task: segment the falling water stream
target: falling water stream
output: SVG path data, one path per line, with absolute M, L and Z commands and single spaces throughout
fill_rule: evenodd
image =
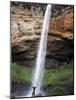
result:
M 37 95 L 41 92 L 41 88 L 43 76 L 44 74 L 45 60 L 46 52 L 47 44 L 47 40 L 48 32 L 49 24 L 51 13 L 51 6 L 49 3 L 46 8 L 44 19 L 42 30 L 41 35 L 39 46 L 38 51 L 36 62 L 36 64 L 33 76 L 32 82 L 32 86 L 28 94 L 28 96 L 32 96 L 33 87 L 36 87 L 35 92 L 34 90 L 35 94 L 36 95 Z

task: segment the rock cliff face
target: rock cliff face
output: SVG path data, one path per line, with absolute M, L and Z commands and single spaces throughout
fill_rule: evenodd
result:
M 16 62 L 17 63 L 22 64 L 28 67 L 33 67 L 35 64 L 37 52 L 39 42 L 41 33 L 44 16 L 46 5 L 40 4 L 26 4 L 21 3 L 16 4 L 12 3 L 11 6 L 11 46 L 12 62 Z M 74 18 L 73 7 L 71 6 L 53 5 L 52 6 L 52 13 L 51 18 L 49 23 L 50 25 L 48 35 L 48 43 L 47 47 L 46 62 L 45 66 L 48 68 L 52 68 L 57 67 L 62 64 L 67 63 L 71 63 L 73 60 L 73 48 L 74 50 L 73 43 L 74 45 L 73 40 L 74 31 L 73 26 L 73 16 Z

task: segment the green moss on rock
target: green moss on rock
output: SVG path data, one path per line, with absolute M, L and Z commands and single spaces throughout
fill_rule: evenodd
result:
M 53 87 L 55 88 L 51 89 L 51 92 L 50 90 L 48 94 L 51 95 L 64 95 L 69 93 L 63 88 L 61 87 Z

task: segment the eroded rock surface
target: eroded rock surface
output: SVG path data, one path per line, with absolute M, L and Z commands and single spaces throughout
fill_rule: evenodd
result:
M 12 58 L 12 62 L 17 62 L 15 63 L 23 64 L 28 67 L 33 67 L 35 64 L 37 52 L 39 42 L 41 33 L 44 16 L 44 12 L 45 12 L 46 5 L 39 5 L 41 4 L 34 6 L 35 5 L 31 6 L 29 3 L 28 7 L 26 3 L 23 7 L 21 4 L 12 4 L 11 7 L 11 38 Z M 73 12 L 73 7 L 71 6 L 67 6 L 63 7 L 58 5 L 53 5 L 52 15 L 49 23 L 50 25 L 48 35 L 48 42 L 46 58 L 46 62 L 45 66 L 48 68 L 52 68 L 57 67 L 65 63 L 69 63 L 73 61 L 73 48 L 74 50 L 73 43 L 73 36 L 74 34 L 73 23 L 74 25 L 73 20 L 74 15 Z

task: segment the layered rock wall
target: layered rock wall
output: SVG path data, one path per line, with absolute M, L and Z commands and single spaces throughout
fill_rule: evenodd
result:
M 12 62 L 16 62 L 17 63 L 22 64 L 28 67 L 33 67 L 35 64 L 37 52 L 39 42 L 42 28 L 43 20 L 44 20 L 44 16 L 46 5 L 40 4 L 32 4 L 24 3 L 16 4 L 12 3 L 11 6 L 11 46 Z M 73 39 L 74 31 L 73 27 L 74 21 L 74 19 L 73 6 L 69 6 L 65 5 L 64 6 L 60 5 L 52 5 L 52 13 L 51 18 L 49 23 L 50 25 L 48 35 L 48 42 L 46 58 L 46 62 L 45 66 L 48 68 L 52 68 L 57 67 L 65 63 L 69 63 L 73 62 L 73 50 L 74 48 L 73 46 L 74 42 L 73 44 L 74 37 Z

